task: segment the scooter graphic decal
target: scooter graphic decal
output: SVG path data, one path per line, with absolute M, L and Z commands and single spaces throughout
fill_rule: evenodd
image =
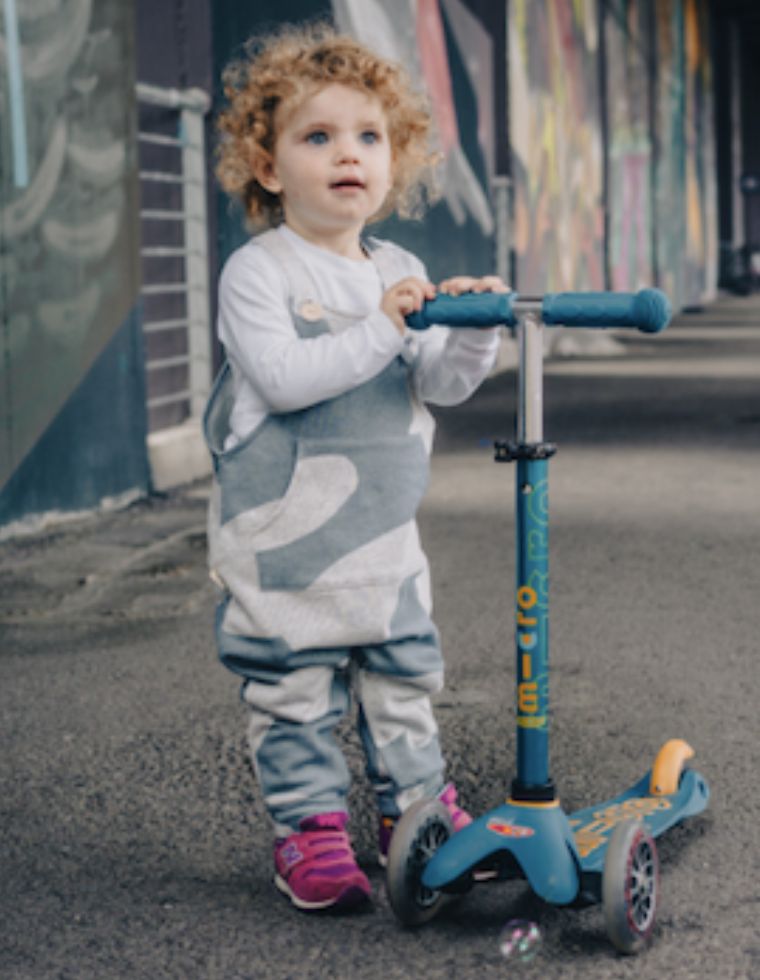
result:
M 495 818 L 491 818 L 487 824 L 487 828 L 495 833 L 505 837 L 521 839 L 533 836 L 535 832 L 533 828 L 519 825 Z
M 593 814 L 594 818 L 591 822 L 579 827 L 578 821 L 572 820 L 575 842 L 580 856 L 584 858 L 600 847 L 606 844 L 610 832 L 623 821 L 632 818 L 644 818 L 655 811 L 671 809 L 671 803 L 666 798 L 636 797 L 597 811 Z

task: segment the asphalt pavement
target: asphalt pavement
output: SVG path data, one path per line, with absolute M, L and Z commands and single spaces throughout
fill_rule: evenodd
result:
M 646 773 L 663 741 L 676 736 L 688 740 L 712 793 L 709 808 L 659 839 L 662 901 L 653 943 L 637 958 L 622 957 L 608 944 L 599 907 L 578 910 L 546 906 L 520 881 L 480 885 L 420 930 L 404 930 L 393 918 L 374 853 L 375 817 L 351 720 L 338 733 L 354 775 L 351 832 L 376 894 L 371 909 L 345 918 L 294 911 L 271 884 L 271 837 L 246 754 L 245 717 L 234 678 L 218 665 L 211 636 L 215 591 L 205 572 L 206 485 L 201 483 L 112 512 L 57 525 L 0 543 L 0 976 L 5 980 L 285 980 L 512 977 L 571 978 L 760 978 L 760 786 L 757 779 L 760 681 L 760 297 L 723 297 L 703 311 L 680 315 L 662 336 L 621 334 L 601 354 L 570 345 L 546 362 L 546 436 L 560 447 L 550 466 L 552 772 L 567 811 L 605 801 Z M 476 815 L 502 802 L 514 770 L 512 598 L 514 587 L 513 467 L 491 462 L 491 440 L 512 435 L 515 375 L 509 369 L 490 379 L 467 405 L 440 411 L 432 481 L 419 521 L 432 566 L 436 614 L 448 664 L 447 688 L 436 701 L 443 742 L 461 801 Z M 504 961 L 498 939 L 508 919 L 537 922 L 542 938 L 532 961 Z

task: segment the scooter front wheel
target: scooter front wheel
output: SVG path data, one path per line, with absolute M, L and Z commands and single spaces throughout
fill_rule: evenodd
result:
M 452 835 L 454 831 L 452 819 L 446 807 L 438 800 L 420 800 L 411 806 L 403 815 L 395 827 L 389 849 L 386 875 L 387 889 L 391 906 L 396 916 L 402 924 L 409 926 L 421 925 L 434 917 L 447 898 L 442 892 L 430 889 L 423 885 L 422 876 L 426 866 L 435 853 Z
M 632 819 L 621 823 L 613 832 L 606 850 L 602 882 L 602 904 L 608 936 L 618 950 L 627 954 L 638 953 L 650 939 L 655 923 L 659 890 L 659 862 L 655 842 L 641 821 Z

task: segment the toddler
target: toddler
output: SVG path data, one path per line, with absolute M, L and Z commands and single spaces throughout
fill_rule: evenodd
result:
M 429 574 L 414 518 L 426 487 L 434 422 L 424 403 L 457 404 L 468 397 L 488 373 L 497 353 L 498 331 L 437 328 L 412 335 L 403 318 L 439 292 L 506 290 L 498 277 L 456 277 L 434 287 L 417 257 L 389 242 L 366 237 L 365 225 L 395 210 L 407 217 L 419 203 L 435 160 L 429 148 L 430 119 L 424 98 L 413 90 L 403 69 L 324 25 L 285 29 L 249 47 L 249 56 L 225 71 L 227 107 L 220 117 L 219 179 L 226 192 L 242 201 L 250 223 L 268 228 L 233 253 L 220 276 L 218 329 L 227 357 L 207 407 L 205 429 L 215 473 L 209 518 L 210 573 L 224 591 L 215 626 L 221 661 L 243 678 L 242 697 L 250 708 L 249 739 L 255 771 L 274 829 L 275 884 L 299 909 L 350 908 L 370 897 L 369 880 L 358 866 L 346 831 L 349 772 L 332 731 L 355 696 L 368 776 L 377 794 L 381 864 L 396 820 L 413 801 L 425 796 L 441 798 L 459 829 L 469 821 L 446 778 L 430 697 L 442 687 L 443 665 L 431 608 Z

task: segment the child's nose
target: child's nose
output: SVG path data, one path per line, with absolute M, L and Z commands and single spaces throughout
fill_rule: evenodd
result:
M 336 146 L 336 152 L 338 157 L 341 162 L 357 160 L 359 155 L 359 145 L 357 140 L 353 137 L 349 136 L 345 136 L 338 140 Z

